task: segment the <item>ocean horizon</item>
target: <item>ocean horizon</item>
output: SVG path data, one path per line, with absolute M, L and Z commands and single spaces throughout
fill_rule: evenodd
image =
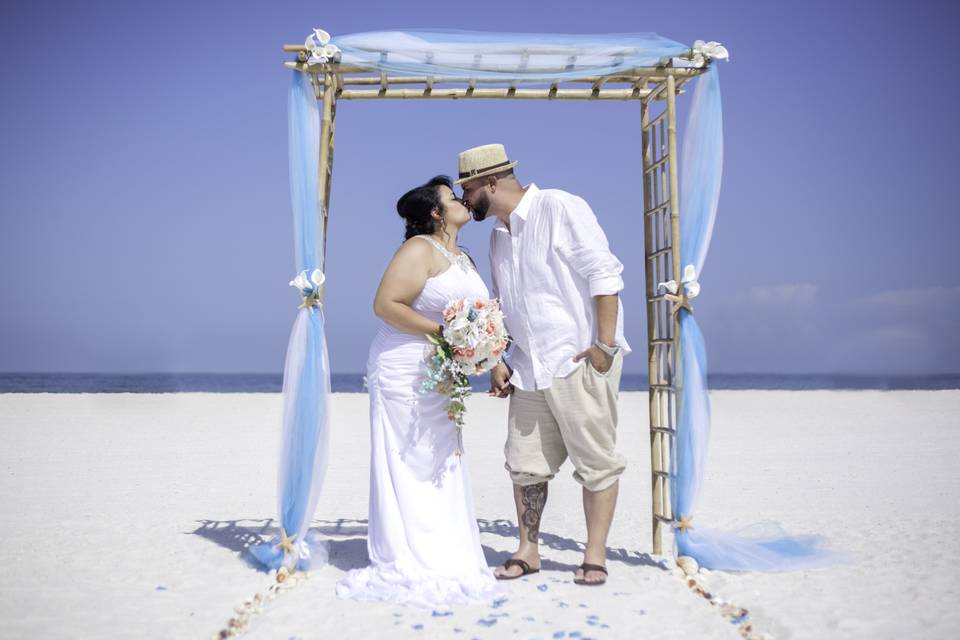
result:
M 189 392 L 231 393 L 279 393 L 282 389 L 282 374 L 185 373 L 0 373 L 0 393 L 166 393 Z M 933 390 L 960 389 L 960 374 L 901 375 L 744 373 L 717 373 L 707 376 L 710 389 L 741 390 Z M 362 393 L 366 391 L 364 375 L 359 373 L 332 373 L 331 388 L 333 392 Z M 642 374 L 623 374 L 620 387 L 622 391 L 647 391 L 647 376 Z M 476 378 L 473 387 L 475 392 L 485 392 L 488 384 L 487 377 Z

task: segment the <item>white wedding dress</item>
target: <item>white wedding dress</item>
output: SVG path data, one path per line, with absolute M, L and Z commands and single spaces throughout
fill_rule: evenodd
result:
M 384 323 L 370 347 L 367 370 L 370 407 L 371 457 L 368 538 L 370 566 L 348 572 L 337 584 L 336 591 L 341 598 L 388 601 L 427 607 L 493 600 L 503 594 L 485 560 L 480 544 L 467 465 L 468 451 L 457 457 L 458 444 L 455 426 L 447 417 L 447 398 L 435 392 L 421 393 L 419 388 L 424 378 L 426 338 L 403 333 Z M 465 255 L 454 256 L 430 238 L 421 235 L 451 262 L 449 269 L 429 279 L 412 306 L 418 313 L 442 323 L 442 311 L 452 299 L 468 297 L 489 297 L 488 289 Z

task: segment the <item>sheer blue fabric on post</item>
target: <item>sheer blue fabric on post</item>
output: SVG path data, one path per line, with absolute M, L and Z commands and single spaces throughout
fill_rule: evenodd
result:
M 681 265 L 694 265 L 697 276 L 701 274 L 716 217 L 722 171 L 723 143 L 721 101 L 717 65 L 712 65 L 708 72 L 698 79 L 687 122 L 680 168 L 681 188 Z M 710 431 L 710 408 L 707 380 L 707 360 L 704 338 L 694 316 L 682 308 L 679 313 L 679 382 L 678 423 L 674 451 L 672 505 L 674 517 L 692 519 L 704 475 Z M 789 536 L 775 524 L 756 525 L 736 532 L 717 531 L 696 523 L 694 527 L 676 530 L 675 540 L 678 554 L 694 557 L 701 566 L 711 569 L 742 571 L 779 571 L 820 567 L 843 560 L 842 556 L 823 548 L 824 539 L 818 536 Z
M 370 70 L 407 75 L 512 81 L 517 80 L 568 80 L 641 67 L 652 67 L 663 61 L 690 51 L 690 47 L 652 33 L 599 34 L 577 35 L 561 34 L 493 33 L 453 30 L 420 30 L 367 32 L 333 37 L 331 42 L 341 49 L 341 63 L 360 66 Z
M 283 385 L 283 416 L 278 475 L 278 507 L 281 535 L 266 543 L 250 546 L 251 553 L 264 567 L 305 570 L 326 564 L 328 547 L 315 532 L 309 532 L 309 525 L 314 513 L 327 465 L 330 379 L 322 308 L 306 305 L 299 310 L 288 342 Z M 297 273 L 322 268 L 323 229 L 320 223 L 322 218 L 318 199 L 319 115 L 317 102 L 307 74 L 294 72 L 288 103 L 290 183 L 295 235 Z

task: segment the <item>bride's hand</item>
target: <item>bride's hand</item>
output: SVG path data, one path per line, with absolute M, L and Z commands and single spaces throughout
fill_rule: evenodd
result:
M 505 363 L 501 362 L 492 369 L 490 374 L 491 386 L 488 394 L 495 397 L 503 398 L 508 397 L 513 391 L 513 385 L 508 382 L 512 373 L 509 368 Z

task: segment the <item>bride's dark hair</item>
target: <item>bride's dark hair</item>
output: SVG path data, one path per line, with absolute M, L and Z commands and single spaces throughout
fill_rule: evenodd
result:
M 442 219 L 445 212 L 445 208 L 440 197 L 439 186 L 446 186 L 452 190 L 453 186 L 451 179 L 447 176 L 439 175 L 422 185 L 410 190 L 399 199 L 396 206 L 398 214 L 406 221 L 405 239 L 409 239 L 417 235 L 431 234 L 435 231 L 438 224 L 442 227 L 446 224 Z M 441 218 L 439 223 L 433 219 L 431 213 L 434 209 L 439 211 Z

